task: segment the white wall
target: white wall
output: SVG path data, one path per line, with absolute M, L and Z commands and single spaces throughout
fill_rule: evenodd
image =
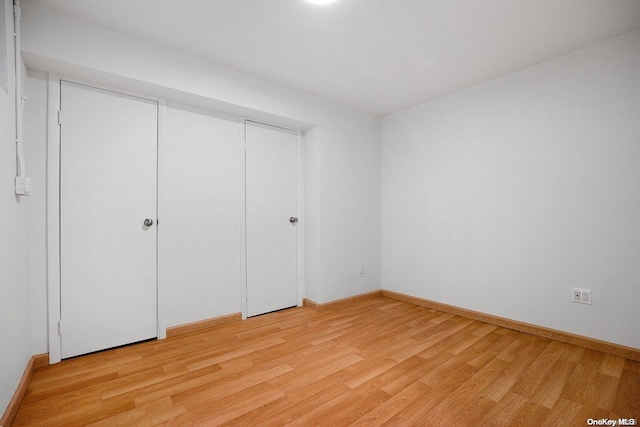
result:
M 162 328 L 240 312 L 241 307 L 240 163 L 239 142 L 244 123 L 223 118 L 201 109 L 169 105 L 166 114 L 166 139 L 159 151 L 159 244 L 158 248 L 159 310 Z
M 3 1 L 0 10 L 0 87 L 7 95 L 8 91 L 8 77 L 9 73 L 8 64 L 8 49 L 10 46 L 7 40 L 8 35 L 7 28 L 6 8 Z
M 305 298 L 318 302 L 322 300 L 322 279 L 320 268 L 320 179 L 319 151 L 320 147 L 320 130 L 317 126 L 304 133 L 304 141 L 305 161 L 304 165 L 305 201 L 303 223 L 305 234 Z
M 379 140 L 379 122 L 371 120 L 370 126 L 360 128 L 351 125 L 347 116 L 338 126 L 320 128 L 319 192 L 320 266 L 320 302 L 329 301 L 379 289 L 380 267 L 380 244 L 381 222 L 379 214 L 380 210 L 380 158 L 379 145 L 369 142 Z M 359 264 L 365 264 L 365 274 L 359 274 Z
M 23 13 L 23 56 L 30 69 L 56 73 L 164 98 L 175 103 L 194 106 L 188 112 L 168 111 L 169 132 L 181 139 L 180 120 L 196 120 L 205 128 L 213 125 L 214 118 L 204 119 L 203 109 L 307 131 L 309 142 L 305 142 L 305 165 L 312 165 L 305 172 L 305 213 L 309 214 L 305 221 L 307 296 L 321 303 L 373 290 L 380 289 L 380 187 L 379 164 L 379 120 L 369 114 L 330 102 L 198 59 L 40 8 L 26 3 Z M 178 181 L 167 182 L 164 172 L 177 173 L 173 162 L 185 161 L 167 157 L 169 163 L 160 166 L 160 186 L 168 186 L 169 194 L 161 192 L 161 227 L 176 244 L 169 246 L 160 241 L 160 287 L 161 318 L 168 311 L 166 327 L 240 311 L 240 305 L 230 305 L 240 290 L 232 281 L 231 272 L 239 259 L 229 260 L 225 270 L 216 277 L 210 265 L 203 276 L 194 277 L 189 262 L 191 248 L 180 241 L 180 232 L 167 230 L 163 221 L 182 215 L 182 222 L 193 227 L 183 231 L 191 236 L 201 213 L 178 206 L 173 213 L 162 209 L 175 203 L 191 203 L 194 199 L 179 194 L 174 186 Z M 44 347 L 41 331 L 46 330 L 45 318 L 34 315 L 34 349 Z M 204 134 L 195 132 L 192 136 L 197 150 L 215 149 L 206 145 Z M 33 283 L 33 301 L 42 301 L 46 287 L 40 283 Z M 192 280 L 192 296 L 185 296 L 185 284 L 177 278 Z M 224 289 L 204 287 L 214 278 L 219 283 L 228 282 Z M 199 242 L 218 252 L 220 242 Z M 163 259 L 178 260 L 174 267 L 163 266 Z M 366 263 L 366 274 L 358 275 L 359 263 Z M 32 246 L 44 247 L 44 240 L 32 239 Z M 213 214 L 230 215 L 213 210 L 213 205 L 202 202 Z M 35 118 L 29 126 L 41 126 L 43 118 Z M 225 241 L 236 231 L 227 227 Z M 33 89 L 41 95 L 41 88 L 34 81 Z M 163 252 L 168 247 L 180 247 L 180 250 Z M 182 155 L 177 145 L 166 145 Z M 219 300 L 207 301 L 214 293 Z M 235 161 L 223 166 L 239 166 Z M 35 268 L 42 268 L 32 258 Z M 172 199 L 163 204 L 162 197 Z M 177 305 L 170 309 L 170 300 Z M 199 305 L 191 305 L 197 298 Z
M 25 81 L 28 100 L 25 107 L 24 124 L 25 147 L 28 154 L 28 169 L 32 184 L 32 193 L 29 197 L 29 230 L 30 242 L 29 246 L 30 256 L 31 323 L 32 333 L 32 354 L 48 353 L 47 338 L 47 299 L 46 240 L 46 171 L 47 95 L 47 77 L 45 73 L 34 71 L 30 71 Z
M 474 310 L 639 348 L 640 290 L 640 30 L 384 118 L 381 125 L 383 288 Z M 593 289 L 593 306 L 570 303 L 570 286 Z
M 16 172 L 15 139 L 15 99 L 14 88 L 15 84 L 13 50 L 12 2 L 4 0 L 0 6 L 5 8 L 5 23 L 0 28 L 6 29 L 8 77 L 8 93 L 0 87 L 0 314 L 0 341 L 2 349 L 0 360 L 0 414 L 4 412 L 6 407 L 14 393 L 31 355 L 29 268 L 28 198 L 17 198 L 14 191 L 14 179 Z

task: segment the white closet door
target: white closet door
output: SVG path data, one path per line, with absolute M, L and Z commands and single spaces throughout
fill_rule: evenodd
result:
M 156 213 L 157 161 L 157 120 L 158 106 L 156 102 L 68 82 L 61 82 L 60 200 L 61 290 L 61 341 L 62 359 L 156 337 L 157 333 L 156 296 Z M 153 225 L 145 225 L 145 219 L 153 220 Z
M 246 122 L 246 237 L 247 259 L 247 316 L 253 316 L 297 305 L 296 261 L 297 209 L 297 139 L 296 132 L 252 122 Z

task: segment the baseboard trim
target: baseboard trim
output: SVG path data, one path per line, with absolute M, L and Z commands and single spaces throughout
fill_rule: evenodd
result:
M 48 353 L 45 353 L 41 354 L 35 355 L 33 356 L 34 362 L 34 370 L 49 365 L 49 355 Z
M 166 331 L 166 337 L 169 338 L 192 333 L 199 332 L 222 325 L 242 320 L 242 316 L 241 313 L 235 313 L 233 314 L 227 315 L 190 323 L 167 328 Z
M 305 307 L 313 309 L 317 311 L 321 311 L 321 309 L 320 304 L 306 298 L 303 298 L 303 307 Z
M 371 292 L 341 299 L 325 303 L 320 304 L 306 298 L 303 299 L 303 306 L 311 308 L 317 311 L 322 311 L 341 308 L 352 304 L 361 301 L 375 298 L 383 296 L 381 290 Z
M 49 363 L 49 357 L 48 352 L 44 354 L 34 355 L 29 360 L 14 394 L 0 420 L 0 427 L 10 427 L 18 411 L 28 387 L 34 370 L 40 367 L 47 366 Z
M 514 320 L 466 309 L 437 302 L 411 296 L 391 291 L 383 290 L 380 293 L 385 297 L 418 305 L 495 325 L 522 332 L 575 345 L 629 359 L 637 361 L 640 361 L 640 349 L 625 346 L 548 328 Z

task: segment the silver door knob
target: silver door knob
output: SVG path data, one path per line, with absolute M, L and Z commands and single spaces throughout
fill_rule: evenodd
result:
M 291 224 L 294 224 L 298 222 L 298 218 L 294 217 L 290 217 L 289 220 Z
M 148 218 L 144 220 L 144 225 L 147 226 L 152 226 L 153 224 L 153 220 Z

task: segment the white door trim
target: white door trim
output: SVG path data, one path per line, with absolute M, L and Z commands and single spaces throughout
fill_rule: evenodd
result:
M 297 242 L 297 264 L 298 306 L 301 307 L 305 296 L 305 267 L 304 250 L 305 246 L 304 233 L 305 226 L 304 209 L 304 139 L 300 130 L 297 133 L 297 195 L 297 215 L 298 219 Z
M 280 126 L 253 120 L 245 119 L 240 134 L 240 147 L 239 151 L 240 171 L 241 217 L 241 312 L 243 321 L 247 318 L 247 256 L 246 233 L 246 128 L 247 122 L 255 123 L 265 125 L 296 132 L 297 140 L 297 214 L 298 222 L 296 227 L 297 249 L 296 263 L 297 275 L 297 303 L 299 307 L 302 306 L 305 293 L 304 258 L 304 161 L 304 139 L 300 130 L 292 129 Z
M 47 271 L 48 337 L 49 363 L 53 364 L 61 361 L 61 343 L 58 328 L 61 310 L 60 303 L 60 213 L 60 129 L 57 115 L 60 108 L 60 77 L 49 73 L 48 82 L 48 108 L 47 112 L 48 118 L 47 141 L 47 193 L 46 197 L 47 221 Z
M 246 119 L 240 128 L 239 141 L 239 167 L 240 175 L 239 179 L 240 185 L 240 235 L 241 239 L 240 243 L 241 271 L 241 317 L 244 321 L 247 317 L 247 272 L 246 217 Z
M 158 103 L 158 158 L 164 142 L 165 132 L 166 100 L 125 90 L 116 89 L 103 85 L 53 74 L 48 74 L 47 127 L 47 178 L 46 203 L 47 270 L 48 341 L 49 364 L 61 362 L 61 342 L 58 328 L 61 318 L 61 288 L 60 265 L 60 129 L 58 122 L 58 112 L 60 108 L 60 93 L 62 80 L 85 85 L 96 88 L 145 99 Z M 158 339 L 166 338 L 166 330 L 161 330 L 160 326 L 162 322 L 157 318 Z M 156 298 L 160 291 L 156 272 Z M 156 261 L 158 251 L 156 246 Z M 157 309 L 158 317 L 161 313 Z

